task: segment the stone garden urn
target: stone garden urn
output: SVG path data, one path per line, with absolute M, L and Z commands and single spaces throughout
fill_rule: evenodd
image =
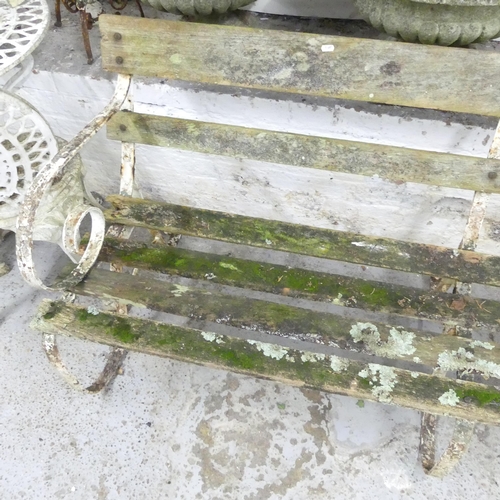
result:
M 199 15 L 201 16 L 215 14 L 222 14 L 228 11 L 237 10 L 237 9 L 253 2 L 255 0 L 140 0 L 144 3 L 158 10 L 178 14 L 193 16 Z
M 488 41 L 493 38 L 500 36 L 500 0 L 355 0 L 355 4 L 363 18 L 377 29 L 390 35 L 408 42 L 419 42 L 424 44 L 449 45 L 461 46 Z

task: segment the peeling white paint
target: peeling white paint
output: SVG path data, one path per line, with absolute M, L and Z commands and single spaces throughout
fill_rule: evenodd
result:
M 325 354 L 320 353 L 304 352 L 303 352 L 301 356 L 301 360 L 304 362 L 315 362 L 325 360 L 326 357 Z
M 456 393 L 453 389 L 450 389 L 438 398 L 439 402 L 443 405 L 452 406 L 456 406 L 460 401 Z
M 330 364 L 331 368 L 335 373 L 339 373 L 347 369 L 350 363 L 348 359 L 343 358 L 333 355 L 331 356 L 330 357 Z
M 177 284 L 174 284 L 174 285 L 176 289 L 170 293 L 176 297 L 181 297 L 185 292 L 189 291 L 189 287 Z
M 396 384 L 397 376 L 393 368 L 381 365 L 373 364 L 368 364 L 368 367 L 360 371 L 358 374 L 361 378 L 369 379 L 373 387 L 371 393 L 381 402 L 388 403 L 392 401 L 391 393 Z
M 416 349 L 413 345 L 415 334 L 400 328 L 399 329 L 392 327 L 389 332 L 389 337 L 387 341 L 382 341 L 377 327 L 371 323 L 366 323 L 358 322 L 350 329 L 350 334 L 355 342 L 363 342 L 372 353 L 377 355 L 390 357 L 410 355 L 414 353 Z
M 253 345 L 266 356 L 270 357 L 277 360 L 281 360 L 281 359 L 288 354 L 288 349 L 278 345 L 260 342 L 261 341 L 247 340 L 249 344 Z
M 445 351 L 438 356 L 438 368 L 444 373 L 451 371 L 462 371 L 468 374 L 474 372 L 481 373 L 482 376 L 487 379 L 490 377 L 500 378 L 500 365 L 493 362 L 478 358 L 473 354 L 467 351 L 463 348 L 460 348 L 456 351 Z
M 493 345 L 487 342 L 484 342 L 476 340 L 471 342 L 470 346 L 474 348 L 475 347 L 481 347 L 488 350 L 492 350 L 494 347 Z

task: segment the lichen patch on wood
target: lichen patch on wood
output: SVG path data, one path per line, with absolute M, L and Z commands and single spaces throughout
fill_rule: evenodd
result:
M 86 309 L 59 302 L 43 301 L 41 312 L 32 323 L 33 327 L 49 334 L 60 333 L 135 351 L 169 357 L 180 360 L 199 363 L 300 386 L 353 396 L 358 399 L 387 402 L 436 414 L 444 414 L 467 419 L 473 418 L 479 422 L 500 424 L 500 392 L 494 388 L 471 382 L 421 374 L 415 379 L 409 371 L 353 360 L 338 360 L 332 356 L 319 357 L 306 349 L 300 350 L 259 341 L 250 344 L 247 340 L 218 334 L 214 339 L 207 332 L 130 317 L 124 317 L 104 312 L 96 316 L 88 313 Z M 455 406 L 441 405 L 438 398 L 452 389 L 460 400 Z M 314 356 L 315 361 L 304 361 L 300 358 L 305 354 L 308 360 Z

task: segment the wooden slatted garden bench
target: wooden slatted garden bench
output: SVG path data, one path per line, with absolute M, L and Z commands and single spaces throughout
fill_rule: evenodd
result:
M 32 285 L 66 291 L 65 300 L 44 301 L 33 325 L 44 333 L 44 345 L 49 356 L 67 378 L 76 384 L 59 357 L 54 335 L 61 333 L 106 344 L 114 348 L 100 380 L 86 390 L 97 391 L 112 379 L 128 350 L 164 356 L 334 393 L 416 409 L 422 412 L 421 457 L 426 472 L 442 476 L 466 450 L 475 422 L 500 425 L 500 346 L 494 342 L 500 320 L 500 304 L 492 300 L 478 301 L 469 292 L 471 283 L 500 287 L 500 257 L 475 252 L 489 194 L 500 192 L 497 134 L 488 158 L 469 157 L 135 113 L 128 95 L 131 76 L 158 77 L 201 84 L 387 104 L 499 117 L 500 95 L 495 85 L 500 69 L 499 54 L 474 50 L 423 46 L 393 42 L 102 15 L 99 22 L 102 35 L 102 61 L 104 69 L 118 73 L 117 91 L 108 108 L 71 141 L 36 179 L 19 218 L 17 255 L 21 272 Z M 412 182 L 474 191 L 472 207 L 459 249 L 313 227 L 249 216 L 178 205 L 137 197 L 134 174 L 136 143 L 168 148 L 275 163 L 298 167 L 367 176 L 377 175 L 397 183 Z M 104 241 L 101 230 L 93 230 L 79 264 L 69 275 L 48 287 L 37 278 L 32 260 L 32 234 L 36 209 L 53 177 L 64 173 L 65 165 L 106 121 L 108 138 L 122 142 L 121 193 L 108 198 L 110 207 L 103 212 L 108 228 Z M 422 289 L 278 264 L 251 248 L 295 254 L 438 277 L 453 283 L 452 294 L 437 288 Z M 171 246 L 166 242 L 172 233 L 250 248 L 243 256 Z M 458 423 L 450 445 L 439 463 L 434 458 L 434 431 L 438 415 L 454 416 Z M 141 318 L 131 313 L 136 307 L 190 318 L 182 325 Z M 77 253 L 80 247 L 78 227 L 83 215 L 66 230 L 65 243 Z M 117 310 L 86 306 L 87 297 L 116 301 Z M 489 333 L 489 340 L 477 336 L 478 331 Z

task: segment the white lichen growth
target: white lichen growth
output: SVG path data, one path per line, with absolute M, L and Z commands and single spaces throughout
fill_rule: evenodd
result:
M 413 378 L 417 378 L 419 377 L 419 373 L 417 372 L 412 371 L 411 373 L 411 377 Z
M 330 356 L 330 366 L 332 370 L 336 373 L 339 373 L 347 369 L 349 365 L 349 360 L 338 356 L 334 355 Z
M 439 402 L 443 405 L 452 406 L 456 406 L 459 402 L 460 400 L 456 393 L 453 389 L 450 389 L 438 398 Z
M 228 269 L 239 272 L 241 272 L 237 267 L 229 263 L 221 262 L 220 261 L 219 266 L 223 268 Z
M 288 349 L 278 345 L 260 342 L 261 341 L 247 340 L 248 343 L 255 346 L 256 348 L 266 356 L 270 357 L 277 360 L 281 360 L 285 356 L 288 354 Z
M 341 293 L 338 293 L 337 297 L 333 299 L 332 298 L 332 303 L 336 305 L 342 305 L 343 303 L 343 301 L 341 300 L 343 296 Z
M 96 315 L 95 316 L 99 314 L 99 311 L 95 306 L 91 305 L 87 307 L 87 312 L 92 315 Z
M 381 402 L 388 403 L 392 401 L 391 393 L 397 382 L 397 376 L 393 368 L 381 365 L 373 364 L 368 364 L 368 367 L 360 371 L 358 375 L 363 378 L 370 380 L 370 385 L 373 385 L 372 394 Z
M 177 284 L 174 284 L 174 285 L 176 289 L 171 292 L 175 297 L 180 297 L 189 290 L 189 287 Z
M 460 371 L 467 375 L 473 372 L 480 373 L 484 378 L 488 379 L 489 377 L 500 378 L 500 365 L 493 362 L 478 358 L 473 354 L 467 351 L 463 348 L 460 348 L 456 351 L 445 351 L 438 356 L 438 367 L 441 372 L 445 373 L 451 371 Z
M 225 343 L 222 336 L 220 335 L 214 334 L 216 333 L 202 331 L 201 334 L 203 338 L 207 341 L 212 342 L 214 341 L 219 344 Z
M 421 359 L 418 357 L 413 357 L 413 362 L 417 363 L 421 363 Z
M 382 340 L 377 327 L 371 323 L 365 323 L 359 322 L 351 327 L 350 334 L 355 342 L 364 342 L 369 351 L 376 355 L 383 356 L 392 357 L 410 355 L 414 353 L 416 349 L 413 345 L 413 341 L 415 337 L 414 333 L 407 331 L 400 327 L 396 328 L 392 327 L 389 332 L 389 339 L 385 342 Z
M 302 362 L 315 362 L 325 360 L 326 357 L 325 354 L 319 353 L 306 352 L 302 352 L 301 357 Z
M 488 350 L 492 350 L 494 347 L 493 345 L 487 342 L 484 342 L 476 340 L 470 343 L 470 346 L 473 348 L 477 347 L 481 347 Z
M 207 280 L 212 280 L 216 278 L 216 275 L 212 273 L 208 273 L 204 275 Z
M 293 356 L 287 355 L 286 354 L 285 359 L 290 362 L 295 363 L 295 358 Z

